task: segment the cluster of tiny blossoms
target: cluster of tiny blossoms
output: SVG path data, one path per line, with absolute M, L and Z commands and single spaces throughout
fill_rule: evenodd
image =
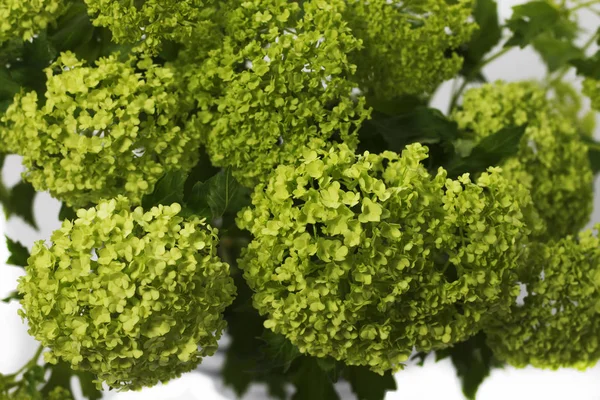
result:
M 192 168 L 197 161 L 197 150 L 200 143 L 200 133 L 187 125 L 186 105 L 177 94 L 174 73 L 170 68 L 153 65 L 151 59 L 120 61 L 117 55 L 100 59 L 95 66 L 86 66 L 71 53 L 63 53 L 59 60 L 47 69 L 47 90 L 43 105 L 34 92 L 18 94 L 2 119 L 0 138 L 8 150 L 22 155 L 26 171 L 23 176 L 39 191 L 49 190 L 52 195 L 72 206 L 82 207 L 119 194 L 125 195 L 134 202 L 138 202 L 144 194 L 152 192 L 155 183 L 166 171 Z
M 591 99 L 593 108 L 600 111 L 600 81 L 590 78 L 586 78 L 583 83 L 583 93 Z
M 10 393 L 9 397 L 0 397 L 3 400 L 73 400 L 73 396 L 71 392 L 63 387 L 58 386 L 53 389 L 49 392 L 47 397 L 43 397 L 43 394 L 38 392 L 32 393 L 28 391 L 23 390 L 19 390 L 13 393 Z
M 108 27 L 111 31 L 116 42 L 141 42 L 146 50 L 153 51 L 157 50 L 163 41 L 185 42 L 191 39 L 192 33 L 196 30 L 213 26 L 211 19 L 215 19 L 216 6 L 217 2 L 213 0 L 146 0 L 140 5 L 119 0 L 84 0 L 95 25 Z
M 361 99 L 352 99 L 351 94 L 353 87 L 350 79 L 355 69 L 346 56 L 361 44 L 351 33 L 343 18 L 345 0 L 312 0 L 301 2 L 282 0 L 250 0 L 224 10 L 224 35 L 219 46 L 198 61 L 195 46 L 179 60 L 187 74 L 185 84 L 201 111 L 197 118 L 204 132 L 208 152 L 214 165 L 233 167 L 234 175 L 245 185 L 252 186 L 271 172 L 277 165 L 294 163 L 300 155 L 301 150 L 311 138 L 339 138 L 355 148 L 357 143 L 355 131 L 368 114 Z M 189 67 L 198 62 L 198 67 Z
M 27 275 L 20 280 L 19 291 L 22 295 L 22 316 L 28 318 L 30 334 L 51 350 L 45 354 L 47 361 L 53 363 L 62 358 L 75 369 L 89 371 L 113 388 L 137 389 L 171 379 L 195 368 L 204 356 L 212 355 L 216 351 L 217 341 L 226 325 L 221 314 L 232 301 L 235 291 L 228 266 L 216 256 L 217 231 L 196 218 L 185 219 L 178 215 L 181 209 L 177 203 L 167 206 L 157 206 L 145 212 L 140 206 L 132 210 L 129 200 L 121 196 L 116 199 L 100 202 L 96 207 L 79 210 L 73 222 L 67 220 L 52 236 L 52 244 L 48 249 L 42 241 L 35 244 L 27 269 Z
M 514 181 L 522 183 L 530 190 L 535 209 L 545 224 L 542 236 L 554 238 L 561 238 L 568 234 L 577 233 L 587 222 L 592 209 L 593 195 L 593 177 L 587 153 L 587 147 L 580 137 L 571 119 L 559 113 L 553 102 L 547 99 L 546 91 L 534 82 L 522 82 L 508 83 L 498 82 L 471 89 L 465 94 L 462 109 L 454 113 L 453 117 L 461 128 L 470 132 L 476 142 L 508 126 L 517 126 L 526 125 L 526 130 L 517 155 L 505 161 L 502 166 L 504 175 Z
M 260 313 L 267 316 L 266 327 L 283 334 L 303 352 L 319 357 L 331 356 L 350 365 L 367 365 L 377 373 L 400 368 L 413 349 L 428 350 L 446 347 L 466 339 L 477 332 L 491 312 L 507 311 L 518 293 L 515 270 L 520 256 L 520 245 L 526 232 L 521 207 L 531 201 L 527 193 L 510 186 L 497 169 L 491 168 L 473 183 L 467 173 L 456 180 L 447 179 L 443 168 L 432 177 L 420 162 L 427 157 L 427 149 L 419 144 L 409 145 L 400 156 L 394 153 L 356 155 L 345 143 L 323 150 L 323 142 L 306 149 L 299 163 L 293 166 L 280 166 L 265 184 L 258 185 L 252 197 L 252 205 L 238 214 L 238 227 L 251 231 L 254 237 L 239 261 L 246 280 L 255 292 L 253 303 Z
M 344 15 L 355 36 L 363 42 L 361 50 L 351 54 L 350 59 L 357 67 L 357 79 L 361 89 L 374 96 L 384 98 L 392 98 L 404 94 L 419 94 L 430 92 L 441 82 L 455 76 L 462 66 L 463 59 L 453 51 L 468 40 L 477 26 L 468 20 L 472 12 L 473 0 L 460 0 L 453 2 L 445 0 L 411 0 L 402 2 L 382 0 L 347 0 L 347 9 Z
M 63 0 L 3 0 L 0 4 L 0 43 L 1 43 L 13 38 L 20 38 L 24 40 L 29 40 L 36 34 L 46 28 L 47 25 L 55 20 L 64 8 Z
M 600 340 L 597 335 L 600 330 L 600 303 L 599 299 L 600 275 L 600 241 L 589 229 L 576 237 L 568 236 L 556 242 L 540 243 L 530 247 L 526 263 L 520 270 L 519 277 L 525 284 L 524 298 L 522 302 L 513 306 L 511 313 L 497 316 L 495 324 L 486 330 L 489 344 L 498 358 L 518 367 L 531 366 L 556 369 L 562 367 L 586 368 L 595 364 L 600 358 Z

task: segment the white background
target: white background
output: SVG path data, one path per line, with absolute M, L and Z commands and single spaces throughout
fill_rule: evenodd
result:
M 530 400 L 534 399 L 555 400 L 573 399 L 582 400 L 600 400 L 600 366 L 582 372 L 574 370 L 547 371 L 528 368 L 521 370 L 510 368 L 495 370 L 480 388 L 478 400 Z M 386 400 L 436 400 L 440 398 L 447 400 L 462 400 L 459 382 L 449 361 L 445 360 L 437 363 L 429 358 L 424 367 L 410 366 L 397 374 L 398 392 L 388 394 Z M 111 400 L 216 400 L 232 398 L 232 393 L 206 375 L 195 371 L 166 385 L 134 393 L 106 393 L 105 398 Z M 38 345 L 26 334 L 26 328 L 17 315 L 18 303 L 0 304 L 0 373 L 11 373 L 21 367 L 34 353 Z M 0 234 L 6 233 L 11 237 L 31 246 L 35 240 L 48 239 L 51 233 L 59 224 L 57 219 L 59 204 L 45 194 L 39 194 L 35 203 L 35 216 L 41 228 L 37 233 L 16 218 L 12 218 L 7 222 L 0 219 Z M 546 71 L 536 54 L 529 50 L 516 49 L 485 68 L 485 75 L 492 79 L 517 80 L 543 77 Z M 0 298 L 4 297 L 15 288 L 18 276 L 22 273 L 22 269 L 0 264 Z M 21 169 L 18 158 L 10 156 L 4 172 L 5 181 L 9 184 L 17 184 Z M 433 105 L 445 111 L 450 93 L 451 83 L 446 83 L 434 98 Z M 501 16 L 505 18 L 510 15 L 510 10 L 513 5 L 523 2 L 518 0 L 498 0 Z M 590 223 L 600 222 L 600 182 L 597 182 L 595 209 Z M 600 21 L 590 14 L 582 14 L 582 23 L 591 31 L 595 30 Z M 244 399 L 265 399 L 264 387 L 256 386 Z M 219 357 L 205 361 L 205 370 L 216 370 L 222 361 Z M 0 260 L 6 260 L 6 248 L 0 238 Z M 344 400 L 353 398 L 348 394 L 344 394 Z

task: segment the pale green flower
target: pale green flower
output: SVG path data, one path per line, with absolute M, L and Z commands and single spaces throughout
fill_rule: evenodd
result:
M 600 241 L 589 229 L 576 237 L 569 236 L 556 242 L 539 243 L 529 247 L 527 260 L 520 271 L 519 277 L 523 283 L 523 300 L 512 307 L 511 313 L 497 316 L 495 323 L 486 330 L 489 344 L 497 357 L 517 367 L 531 365 L 535 367 L 555 369 L 565 367 L 585 368 L 594 365 L 600 357 L 600 340 L 597 335 L 600 328 Z
M 54 196 L 72 206 L 83 206 L 122 194 L 136 204 L 144 194 L 152 192 L 155 182 L 166 172 L 176 170 L 189 170 L 196 164 L 201 133 L 187 122 L 191 105 L 182 100 L 178 93 L 173 69 L 155 65 L 148 59 L 120 61 L 117 55 L 100 59 L 95 66 L 87 66 L 70 53 L 65 53 L 45 71 L 48 77 L 46 99 L 37 99 L 35 92 L 18 94 L 1 120 L 0 138 L 8 151 L 22 155 L 25 168 L 24 179 L 32 183 L 38 191 L 48 190 Z
M 366 365 L 377 372 L 400 368 L 415 348 L 425 351 L 447 347 L 476 333 L 492 312 L 508 309 L 518 293 L 515 270 L 519 262 L 520 244 L 528 233 L 521 209 L 532 202 L 526 191 L 509 185 L 498 169 L 492 168 L 473 183 L 467 173 L 456 180 L 448 179 L 442 168 L 432 177 L 421 163 L 427 156 L 427 149 L 419 144 L 408 146 L 401 157 L 395 153 L 357 155 L 345 143 L 323 149 L 323 141 L 306 150 L 296 164 L 279 166 L 266 183 L 257 186 L 252 198 L 253 206 L 240 211 L 237 220 L 239 227 L 250 231 L 254 238 L 239 261 L 247 281 L 254 291 L 254 305 L 267 319 L 264 326 L 284 335 L 303 352 L 318 357 L 331 356 L 350 365 Z
M 525 185 L 531 192 L 534 207 L 546 226 L 542 236 L 560 238 L 568 234 L 578 232 L 588 221 L 592 209 L 593 191 L 593 176 L 588 158 L 587 147 L 580 137 L 572 118 L 561 113 L 561 107 L 549 100 L 544 89 L 534 82 L 522 82 L 508 83 L 499 82 L 472 89 L 465 93 L 462 109 L 454 113 L 453 117 L 461 128 L 471 132 L 476 142 L 508 126 L 527 126 L 517 155 L 503 162 L 503 172 L 507 178 Z
M 374 96 L 384 98 L 392 98 L 405 94 L 416 94 L 429 93 L 442 82 L 455 76 L 462 67 L 463 60 L 456 52 L 460 45 L 466 43 L 476 28 L 476 24 L 468 20 L 472 13 L 473 0 L 460 0 L 451 2 L 446 0 L 411 0 L 405 1 L 369 0 L 347 0 L 348 7 L 344 15 L 353 34 L 364 43 L 361 50 L 350 54 L 350 61 L 357 65 L 357 79 L 361 89 Z
M 215 26 L 214 21 L 218 16 L 218 2 L 214 0 L 146 0 L 140 3 L 126 2 L 119 0 L 84 0 L 95 25 L 107 27 L 111 30 L 115 42 L 141 42 L 145 50 L 156 51 L 164 40 L 185 43 L 191 41 L 193 31 L 206 33 L 219 28 Z
M 94 208 L 77 210 L 77 219 L 64 221 L 61 228 L 52 234 L 52 244 L 48 249 L 43 242 L 35 243 L 25 275 L 19 281 L 19 292 L 23 295 L 21 315 L 28 320 L 30 334 L 51 350 L 45 354 L 47 361 L 53 363 L 62 358 L 75 369 L 91 372 L 111 387 L 123 389 L 136 389 L 167 381 L 195 368 L 205 356 L 213 355 L 225 324 L 221 314 L 235 296 L 235 288 L 229 274 L 229 266 L 217 257 L 217 231 L 198 218 L 185 219 L 178 215 L 181 209 L 180 205 L 158 206 L 146 211 L 139 207 L 132 210 L 128 200 L 121 196 L 116 199 L 101 202 Z
M 348 55 L 359 47 L 360 41 L 355 38 L 343 19 L 345 0 L 312 0 L 301 2 L 282 0 L 250 0 L 223 10 L 224 37 L 208 56 L 194 45 L 180 57 L 178 63 L 185 79 L 183 85 L 201 108 L 196 120 L 205 132 L 207 149 L 213 164 L 217 166 L 231 166 L 235 177 L 249 187 L 267 177 L 277 165 L 293 163 L 301 154 L 302 149 L 311 138 L 343 141 L 353 148 L 357 145 L 356 129 L 368 115 L 363 99 L 355 99 L 350 95 L 354 85 L 350 82 L 356 67 L 348 60 Z M 199 37 L 197 41 L 202 42 L 205 38 Z

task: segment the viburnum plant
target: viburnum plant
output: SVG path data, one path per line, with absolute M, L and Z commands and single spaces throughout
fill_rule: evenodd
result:
M 274 399 L 338 400 L 335 382 L 346 381 L 360 400 L 380 400 L 396 386 L 393 377 L 411 359 L 451 358 L 462 381 L 465 395 L 471 399 L 490 370 L 497 367 L 586 368 L 600 360 L 600 226 L 583 232 L 592 208 L 594 174 L 600 170 L 600 144 L 593 140 L 595 112 L 600 110 L 600 31 L 584 31 L 578 21 L 579 10 L 600 14 L 600 1 L 533 0 L 513 8 L 512 16 L 501 25 L 495 0 L 27 0 L 8 0 L 0 4 L 0 152 L 22 156 L 22 181 L 9 189 L 0 182 L 0 199 L 7 216 L 17 215 L 36 228 L 32 207 L 36 192 L 47 191 L 61 202 L 62 227 L 30 250 L 8 238 L 9 263 L 26 268 L 16 291 L 4 301 L 20 301 L 22 316 L 40 347 L 34 358 L 14 374 L 0 376 L 0 399 L 73 399 L 71 382 L 79 382 L 84 398 L 101 399 L 101 389 L 140 390 L 196 369 L 204 358 L 223 351 L 222 379 L 241 397 L 252 383 L 265 383 Z M 484 75 L 484 67 L 517 46 L 536 50 L 547 66 L 547 75 L 536 80 L 507 83 Z M 455 83 L 448 111 L 429 107 L 438 86 L 452 78 Z M 573 86 L 563 78 L 573 69 L 582 81 Z M 218 348 L 222 334 L 230 336 L 229 345 Z

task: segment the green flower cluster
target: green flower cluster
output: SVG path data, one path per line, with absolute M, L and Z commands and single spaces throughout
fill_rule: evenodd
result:
M 48 393 L 47 397 L 43 397 L 42 393 L 36 392 L 38 393 L 32 394 L 23 390 L 18 391 L 14 393 L 9 394 L 8 397 L 3 397 L 0 392 L 0 399 L 3 400 L 73 400 L 73 396 L 70 391 L 62 387 L 58 386 L 53 389 Z
M 116 55 L 98 60 L 96 67 L 86 66 L 71 53 L 65 53 L 46 71 L 48 79 L 44 105 L 34 92 L 17 95 L 2 119 L 3 125 L 0 129 L 0 139 L 8 151 L 22 155 L 26 171 L 23 176 L 39 191 L 49 190 L 52 195 L 72 206 L 85 206 L 104 198 L 111 198 L 119 194 L 125 195 L 135 203 L 146 193 L 152 192 L 154 184 L 166 171 L 191 169 L 197 161 L 197 150 L 200 144 L 200 132 L 187 124 L 187 106 L 178 94 L 173 70 L 153 64 L 149 58 L 121 62 Z
M 107 27 L 111 30 L 115 42 L 142 42 L 146 49 L 152 51 L 158 49 L 162 42 L 166 40 L 178 42 L 190 41 L 193 31 L 215 27 L 211 19 L 215 18 L 217 1 L 213 0 L 157 0 L 133 1 L 125 2 L 121 0 L 84 0 L 95 25 Z
M 197 119 L 205 134 L 207 149 L 213 165 L 233 167 L 234 175 L 245 185 L 252 186 L 269 174 L 277 165 L 293 163 L 301 154 L 301 150 L 312 137 L 345 141 L 351 146 L 357 146 L 356 129 L 369 113 L 365 108 L 363 99 L 353 99 L 350 94 L 354 86 L 350 81 L 355 69 L 346 56 L 361 44 L 351 33 L 343 19 L 344 0 L 312 0 L 301 2 L 282 0 L 249 0 L 238 5 L 234 3 L 224 14 L 224 35 L 218 47 L 209 52 L 208 58 L 202 51 L 199 58 L 195 46 L 179 59 L 186 77 L 184 85 L 201 109 Z M 189 67 L 198 62 L 198 67 Z
M 586 78 L 583 83 L 583 93 L 591 99 L 592 103 L 592 108 L 600 111 L 600 81 L 590 78 Z
M 245 278 L 255 293 L 253 303 L 260 313 L 267 316 L 266 327 L 284 335 L 303 352 L 318 357 L 331 356 L 350 365 L 367 365 L 377 373 L 400 368 L 415 347 L 424 351 L 446 347 L 466 339 L 477 332 L 492 312 L 507 311 L 519 292 L 515 272 L 527 231 L 521 208 L 532 202 L 525 190 L 510 185 L 497 168 L 491 168 L 473 183 L 467 173 L 456 180 L 448 179 L 442 168 L 432 177 L 421 163 L 427 156 L 427 149 L 418 143 L 408 146 L 401 157 L 392 152 L 358 155 L 344 143 L 323 151 L 324 142 L 305 150 L 298 164 L 279 166 L 266 183 L 258 185 L 252 197 L 253 206 L 240 211 L 237 221 L 240 228 L 249 230 L 255 237 L 239 259 Z
M 593 177 L 587 153 L 587 147 L 580 137 L 571 119 L 559 113 L 551 100 L 547 100 L 546 91 L 535 82 L 524 82 L 506 83 L 498 82 L 472 89 L 465 93 L 462 109 L 454 113 L 453 117 L 461 128 L 471 132 L 476 142 L 508 126 L 515 125 L 526 125 L 526 130 L 517 155 L 505 161 L 502 166 L 504 175 L 511 180 L 524 184 L 530 191 L 536 211 L 546 224 L 540 235 L 551 238 L 560 238 L 579 231 L 587 222 L 592 209 L 593 193 Z
M 498 358 L 518 367 L 530 366 L 556 369 L 562 367 L 586 368 L 595 364 L 600 358 L 600 340 L 597 335 L 600 330 L 600 303 L 599 299 L 600 275 L 600 241 L 590 230 L 580 233 L 578 237 L 568 236 L 560 241 L 534 245 L 530 248 L 526 263 L 520 272 L 520 278 L 525 285 L 526 290 L 523 302 L 513 306 L 511 313 L 503 317 L 499 315 L 495 324 L 487 330 L 489 344 Z
M 30 39 L 37 33 L 45 29 L 47 25 L 55 20 L 64 8 L 63 0 L 3 0 L 0 4 L 0 43 L 16 37 L 26 40 Z
M 63 222 L 63 226 L 52 234 L 52 245 L 49 249 L 41 242 L 36 243 L 28 262 L 27 273 L 19 282 L 19 292 L 23 295 L 21 315 L 29 320 L 30 334 L 51 350 L 45 356 L 47 362 L 55 363 L 59 358 L 71 364 L 74 369 L 92 372 L 113 388 L 137 389 L 171 379 L 195 368 L 204 356 L 213 355 L 217 348 L 217 341 L 226 325 L 221 313 L 231 303 L 236 290 L 229 275 L 229 266 L 216 256 L 217 231 L 196 218 L 185 219 L 178 215 L 181 209 L 177 203 L 167 206 L 157 206 L 146 212 L 140 206 L 131 211 L 129 200 L 120 196 L 116 199 L 100 202 L 96 207 L 78 210 L 76 220 Z
M 348 6 L 344 15 L 355 36 L 363 41 L 362 49 L 350 55 L 351 61 L 357 65 L 357 78 L 361 88 L 368 93 L 383 98 L 392 98 L 404 94 L 414 94 L 429 93 L 440 83 L 455 76 L 462 67 L 463 60 L 454 50 L 469 40 L 477 25 L 468 20 L 472 12 L 473 0 L 460 0 L 451 2 L 447 0 L 411 0 L 399 2 L 383 0 L 347 0 Z

